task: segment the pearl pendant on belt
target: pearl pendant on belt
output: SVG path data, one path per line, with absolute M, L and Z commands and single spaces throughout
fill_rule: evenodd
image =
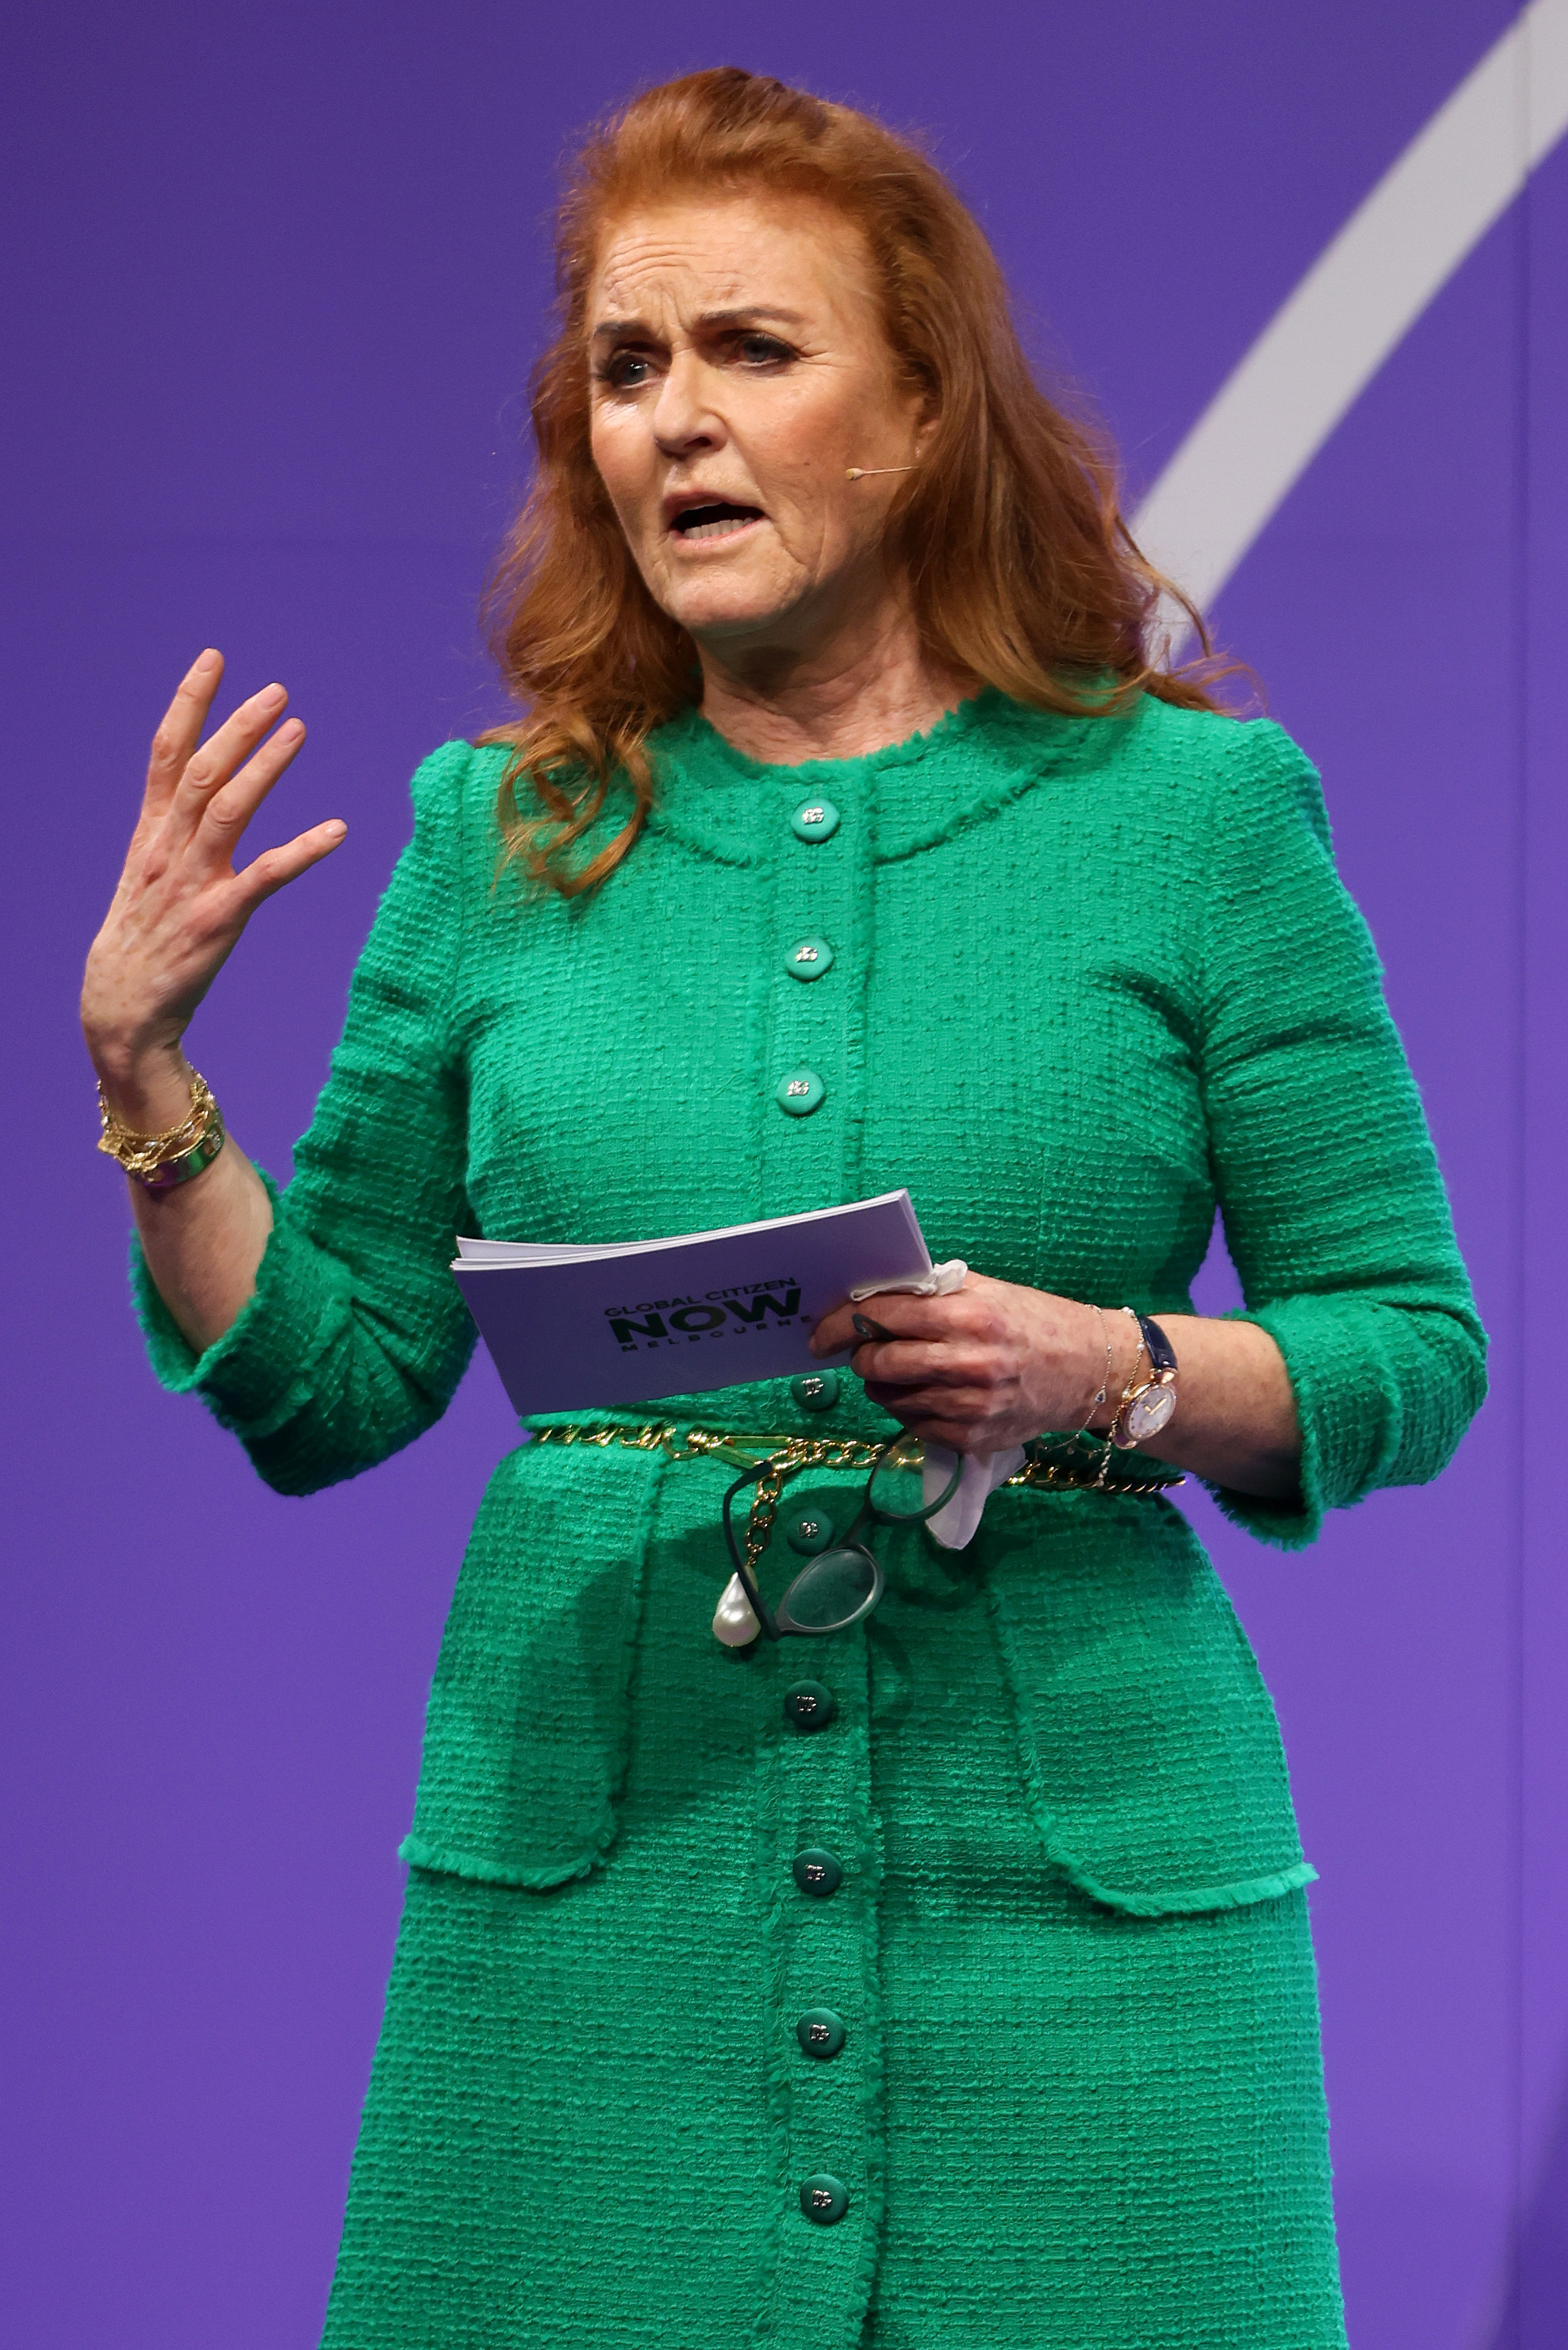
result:
M 737 1574 L 732 1576 L 722 1595 L 712 1620 L 712 1629 L 717 1639 L 726 1647 L 737 1648 L 747 1646 L 760 1636 L 761 1627 Z

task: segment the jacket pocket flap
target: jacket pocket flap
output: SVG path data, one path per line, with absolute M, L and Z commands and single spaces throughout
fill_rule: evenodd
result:
M 1013 1709 L 1023 1784 L 1046 1856 L 1090 1898 L 1130 1915 L 1194 1914 L 1280 1898 L 1316 1877 L 1302 1853 L 1276 1716 L 1248 1643 L 1216 1574 L 1186 1521 L 1168 1503 L 1064 1497 L 1053 1504 L 1047 1527 L 1024 1528 L 1011 1513 L 990 1575 L 990 1599 L 1000 1662 Z
M 1304 1857 L 1277 1873 L 1212 1886 L 1162 1886 L 1144 1891 L 1106 1885 L 1061 1849 L 1054 1849 L 1050 1836 L 1044 1838 L 1047 1855 L 1072 1884 L 1096 1902 L 1125 1914 L 1140 1917 L 1199 1914 L 1272 1901 L 1316 1881 L 1318 1872 Z
M 487 1882 L 545 1889 L 589 1874 L 613 1843 L 629 1745 L 629 1687 L 640 1613 L 643 1564 L 663 1457 L 616 1450 L 578 1463 L 566 1452 L 523 1445 L 497 1467 L 476 1519 L 447 1623 L 431 1695 L 415 1817 L 400 1856 L 413 1866 Z

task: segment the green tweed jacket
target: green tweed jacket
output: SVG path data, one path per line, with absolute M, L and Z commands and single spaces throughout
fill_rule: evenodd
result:
M 919 1534 L 891 1544 L 888 1600 L 868 1628 L 735 1659 L 708 1631 L 723 1580 L 717 1464 L 528 1443 L 502 1461 L 480 1512 L 436 1671 L 412 1832 L 409 1901 L 326 2336 L 334 2345 L 857 2345 L 1338 2344 L 1340 2335 L 1301 1853 L 1273 1712 L 1242 1635 L 1188 1523 L 1168 1501 L 1004 1491 L 968 1552 L 941 1559 Z M 140 1308 L 160 1377 L 202 1395 L 277 1490 L 301 1494 L 377 1464 L 440 1415 L 469 1360 L 473 1330 L 448 1271 L 454 1233 L 605 1242 L 732 1224 L 909 1187 L 933 1253 L 1054 1292 L 1180 1316 L 1219 1207 L 1251 1316 L 1278 1340 L 1295 1388 L 1305 1446 L 1299 1503 L 1218 1496 L 1232 1517 L 1284 1548 L 1310 1543 L 1326 1510 L 1441 1469 L 1483 1393 L 1483 1343 L 1422 1118 L 1362 922 L 1336 878 L 1315 774 L 1282 731 L 1145 702 L 1120 719 L 1060 720 L 985 694 L 915 740 L 857 761 L 784 771 L 745 760 L 693 712 L 656 737 L 659 801 L 646 837 L 590 903 L 533 899 L 498 869 L 499 752 L 446 744 L 415 777 L 417 822 L 353 981 L 347 1026 L 245 1312 L 198 1361 L 139 1272 Z M 888 1430 L 849 1375 L 827 1414 L 806 1413 L 782 1382 L 681 1398 L 682 1346 L 649 1355 L 659 1416 L 734 1428 Z M 805 1674 L 831 1690 L 830 1721 L 807 1737 L 784 1692 Z M 823 2007 L 845 2031 L 831 2064 L 815 2060 L 795 2020 Z M 810 1116 L 783 1114 L 778 1080 L 803 1067 L 821 1081 Z M 826 1901 L 793 1867 L 823 1846 L 843 1877 Z M 844 1510 L 847 1486 L 824 1476 L 817 1504 Z M 791 951 L 825 941 L 809 981 Z

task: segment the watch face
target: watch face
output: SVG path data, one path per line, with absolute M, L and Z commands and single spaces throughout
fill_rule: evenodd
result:
M 1168 1422 L 1176 1407 L 1176 1391 L 1172 1385 L 1153 1385 L 1136 1397 L 1127 1409 L 1125 1424 L 1128 1438 L 1135 1443 L 1141 1442 L 1163 1430 Z

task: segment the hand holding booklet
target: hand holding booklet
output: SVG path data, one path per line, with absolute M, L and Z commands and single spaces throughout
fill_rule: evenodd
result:
M 818 1320 L 849 1295 L 950 1285 L 932 1263 L 907 1190 L 868 1201 L 677 1238 L 585 1247 L 460 1238 L 452 1270 L 517 1414 L 609 1409 L 663 1395 L 697 1392 L 815 1369 L 809 1341 Z
M 518 1415 L 611 1408 L 665 1395 L 691 1393 L 815 1370 L 809 1337 L 820 1318 L 841 1302 L 890 1290 L 940 1295 L 961 1288 L 968 1269 L 961 1259 L 934 1267 L 907 1190 L 844 1206 L 670 1239 L 586 1247 L 460 1238 L 453 1273 Z M 933 1536 L 949 1547 L 964 1547 L 976 1529 L 988 1494 L 1023 1462 L 1021 1447 L 962 1460 L 960 1490 L 929 1524 Z M 946 1489 L 961 1456 L 928 1444 L 924 1474 L 927 1503 Z

